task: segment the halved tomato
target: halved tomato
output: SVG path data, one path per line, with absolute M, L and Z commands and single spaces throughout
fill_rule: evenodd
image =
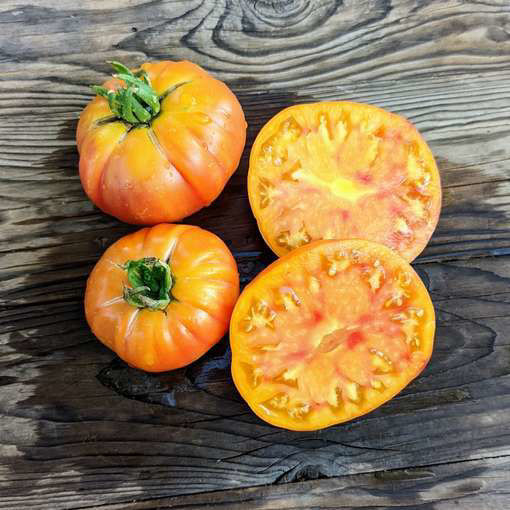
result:
M 260 418 L 274 425 L 293 430 L 316 430 L 352 419 L 373 410 L 397 394 L 424 369 L 432 353 L 435 327 L 434 309 L 426 288 L 410 265 L 399 254 L 380 244 L 361 240 L 333 241 L 316 241 L 300 248 L 273 263 L 255 278 L 243 291 L 234 309 L 230 327 L 233 379 L 241 395 Z
M 292 106 L 280 112 L 267 123 L 259 133 L 251 151 L 248 179 L 249 200 L 261 233 L 272 250 L 279 256 L 314 240 L 325 239 L 365 239 L 381 243 L 397 251 L 410 262 L 425 248 L 437 224 L 441 202 L 440 178 L 433 156 L 426 143 L 412 124 L 404 118 L 373 106 L 348 102 L 323 102 Z

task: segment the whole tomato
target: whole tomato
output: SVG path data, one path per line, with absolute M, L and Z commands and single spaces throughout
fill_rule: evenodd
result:
M 185 366 L 199 357 L 220 340 L 227 330 L 232 310 L 239 293 L 239 278 L 236 263 L 223 241 L 213 234 L 196 226 L 161 224 L 123 237 L 107 249 L 90 274 L 85 292 L 85 310 L 87 321 L 97 338 L 130 365 L 151 372 L 165 371 Z
M 100 87 L 94 87 L 97 95 L 82 112 L 77 129 L 77 144 L 80 155 L 79 171 L 82 184 L 87 195 L 101 210 L 123 221 L 134 224 L 153 224 L 177 221 L 208 205 L 218 196 L 237 167 L 245 144 L 246 124 L 242 108 L 236 97 L 227 86 L 193 63 L 187 62 L 160 61 L 145 63 L 137 70 L 131 70 L 117 62 L 111 62 L 117 74 Z

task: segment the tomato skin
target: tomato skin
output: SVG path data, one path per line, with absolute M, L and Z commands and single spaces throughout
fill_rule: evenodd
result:
M 441 205 L 441 187 L 439 171 L 431 151 L 418 131 L 407 119 L 372 105 L 343 101 L 325 102 L 293 105 L 281 111 L 268 121 L 259 132 L 251 150 L 248 177 L 248 197 L 262 237 L 276 255 L 281 256 L 309 242 L 322 239 L 364 239 L 384 244 L 397 251 L 408 261 L 413 261 L 426 246 L 438 222 Z
M 228 328 L 231 313 L 239 293 L 239 279 L 236 262 L 222 240 L 213 234 L 198 227 L 185 225 L 160 224 L 151 228 L 146 228 L 122 238 L 109 247 L 97 263 L 88 279 L 85 295 L 85 314 L 91 330 L 100 341 L 115 352 L 130 365 L 149 372 L 160 372 L 174 369 L 187 365 L 201 356 L 222 338 Z M 126 272 L 122 267 L 130 260 L 137 260 L 145 257 L 155 257 L 164 261 L 168 259 L 174 281 L 171 293 L 173 299 L 164 311 L 158 310 L 154 311 L 129 305 L 122 297 L 124 287 L 129 285 Z
M 399 255 L 383 245 L 363 240 L 327 240 L 312 242 L 275 261 L 245 287 L 234 308 L 230 326 L 230 340 L 232 351 L 232 376 L 238 391 L 253 411 L 263 420 L 278 427 L 299 431 L 318 430 L 362 416 L 391 399 L 413 380 L 426 366 L 432 353 L 435 329 L 434 309 L 426 288 L 410 265 Z M 339 252 L 360 253 L 369 260 L 350 264 L 363 276 L 356 281 L 356 273 L 340 267 L 337 274 L 323 267 L 323 261 Z M 291 412 L 287 415 L 276 408 L 269 409 L 267 403 L 282 398 L 299 399 L 308 416 L 301 417 Z M 404 303 L 386 300 L 399 286 L 401 274 L 406 274 Z M 273 297 L 283 290 L 294 297 L 294 315 L 289 315 L 293 309 Z M 266 308 L 247 328 L 247 318 L 253 319 L 253 309 L 262 302 Z M 393 366 L 383 372 L 366 363 L 372 359 Z M 373 276 L 368 278 L 370 272 L 382 271 L 381 289 Z M 361 395 L 360 400 L 349 395 L 349 384 Z M 352 285 L 345 285 L 345 280 L 336 280 L 344 270 Z M 316 281 L 312 287 L 302 287 L 309 277 Z M 407 343 L 407 335 L 414 341 L 419 338 L 415 347 Z M 301 372 L 297 377 L 286 376 L 297 369 Z M 332 395 L 331 388 L 342 390 Z M 410 320 L 401 320 L 407 313 Z
M 146 63 L 141 66 L 149 75 L 153 89 L 161 96 L 170 91 L 161 101 L 161 112 L 150 122 L 150 126 L 142 125 L 131 128 L 122 121 L 99 123 L 112 115 L 107 99 L 97 95 L 81 113 L 76 136 L 80 160 L 79 166 L 81 182 L 87 195 L 101 210 L 127 223 L 146 225 L 177 221 L 208 205 L 218 196 L 237 167 L 244 147 L 247 126 L 242 108 L 235 96 L 225 84 L 217 80 L 193 63 L 163 61 Z M 102 85 L 113 91 L 124 83 L 112 78 Z

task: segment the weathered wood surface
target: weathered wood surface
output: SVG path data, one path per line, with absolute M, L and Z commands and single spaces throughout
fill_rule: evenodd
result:
M 275 429 L 256 418 L 238 396 L 229 375 L 229 354 L 225 340 L 206 356 L 186 369 L 159 376 L 145 375 L 115 363 L 108 365 L 113 355 L 92 338 L 83 321 L 80 298 L 14 307 L 4 311 L 3 362 L 0 404 L 4 417 L 0 424 L 0 435 L 2 439 L 1 508 L 15 508 L 23 504 L 55 508 L 78 508 L 110 502 L 292 481 L 313 473 L 330 476 L 510 455 L 508 424 L 510 413 L 510 344 L 507 336 L 510 323 L 510 256 L 417 265 L 434 298 L 439 321 L 436 350 L 426 371 L 399 396 L 365 418 L 315 433 L 298 433 Z M 68 285 L 81 289 L 83 280 L 69 275 Z M 251 275 L 253 261 L 243 260 L 241 265 Z
M 162 498 L 127 504 L 115 504 L 90 508 L 100 510 L 194 510 L 207 508 L 237 510 L 295 510 L 360 509 L 364 508 L 377 509 L 397 509 L 458 510 L 502 510 L 507 508 L 510 497 L 510 462 L 508 458 L 488 459 L 450 464 L 351 476 L 310 482 L 303 482 L 273 486 L 224 491 L 181 497 Z
M 83 508 L 118 502 L 121 509 L 130 501 L 176 496 L 163 504 L 170 508 L 197 508 L 213 503 L 221 508 L 346 508 L 360 506 L 454 508 L 457 498 L 465 508 L 504 508 L 509 475 L 510 369 L 510 187 L 510 6 L 507 1 L 265 0 L 186 1 L 6 0 L 0 3 L 0 435 L 0 508 Z M 226 80 L 240 97 L 250 126 L 246 151 L 240 167 L 219 199 L 210 207 L 187 220 L 216 232 L 236 251 L 244 281 L 256 274 L 271 258 L 260 239 L 246 199 L 247 156 L 257 130 L 278 110 L 293 103 L 337 98 L 371 102 L 408 116 L 425 135 L 438 159 L 446 194 L 440 226 L 417 267 L 432 293 L 439 320 L 436 351 L 426 372 L 398 397 L 364 419 L 316 433 L 293 433 L 275 429 L 257 419 L 242 402 L 230 382 L 226 339 L 189 369 L 156 377 L 130 372 L 93 338 L 84 321 L 81 302 L 86 276 L 106 245 L 132 229 L 98 212 L 84 196 L 78 179 L 74 132 L 79 112 L 91 97 L 88 84 L 101 81 L 112 57 L 134 64 L 149 58 L 190 58 Z M 308 479 L 447 463 L 454 464 L 425 468 L 434 474 L 393 480 L 366 475 L 180 499 L 179 495 Z M 158 508 L 159 502 L 151 501 L 132 508 Z

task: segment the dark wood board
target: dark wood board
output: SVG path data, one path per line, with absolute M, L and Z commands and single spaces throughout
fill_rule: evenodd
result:
M 331 476 L 510 455 L 508 420 L 510 413 L 510 346 L 507 333 L 510 321 L 510 256 L 443 263 L 431 263 L 416 265 L 434 300 L 438 317 L 437 345 L 427 371 L 396 398 L 364 418 L 315 433 L 298 433 L 275 429 L 256 418 L 238 396 L 230 379 L 227 340 L 223 341 L 198 362 L 183 370 L 158 376 L 142 374 L 112 360 L 113 355 L 93 339 L 83 320 L 80 298 L 12 307 L 2 312 L 4 332 L 1 407 L 4 417 L 0 424 L 2 443 L 2 485 L 4 489 L 0 509 L 23 504 L 55 508 L 78 508 L 112 502 L 285 482 L 309 476 Z M 239 262 L 247 277 L 258 270 L 258 257 L 242 257 Z M 67 284 L 80 292 L 84 280 L 70 276 Z
M 91 507 L 91 510 L 195 510 L 199 509 L 264 510 L 392 509 L 461 510 L 499 510 L 508 508 L 510 497 L 510 462 L 508 458 L 496 458 L 400 470 L 396 470 L 321 480 L 215 492 L 181 497 L 160 498 L 138 502 Z M 314 474 L 311 470 L 307 475 L 313 479 Z
M 508 499 L 510 440 L 510 309 L 510 4 L 506 1 L 221 0 L 143 1 L 4 0 L 0 5 L 0 485 L 0 508 L 207 508 L 335 508 L 372 507 L 502 509 Z M 74 135 L 79 112 L 92 96 L 88 84 L 102 81 L 112 57 L 134 65 L 151 58 L 190 58 L 230 84 L 242 102 L 249 125 L 247 146 L 239 169 L 215 204 L 186 220 L 218 233 L 235 252 L 244 283 L 273 259 L 261 240 L 246 199 L 247 156 L 257 131 L 277 110 L 295 103 L 339 98 L 370 102 L 407 116 L 419 127 L 436 155 L 444 184 L 444 208 L 437 232 L 415 266 L 431 291 L 438 315 L 437 347 L 427 371 L 398 397 L 365 418 L 316 433 L 293 433 L 273 428 L 257 419 L 242 401 L 230 381 L 227 338 L 191 367 L 171 374 L 150 376 L 129 370 L 91 336 L 83 317 L 82 298 L 86 276 L 108 243 L 135 229 L 102 214 L 86 199 L 79 183 Z

